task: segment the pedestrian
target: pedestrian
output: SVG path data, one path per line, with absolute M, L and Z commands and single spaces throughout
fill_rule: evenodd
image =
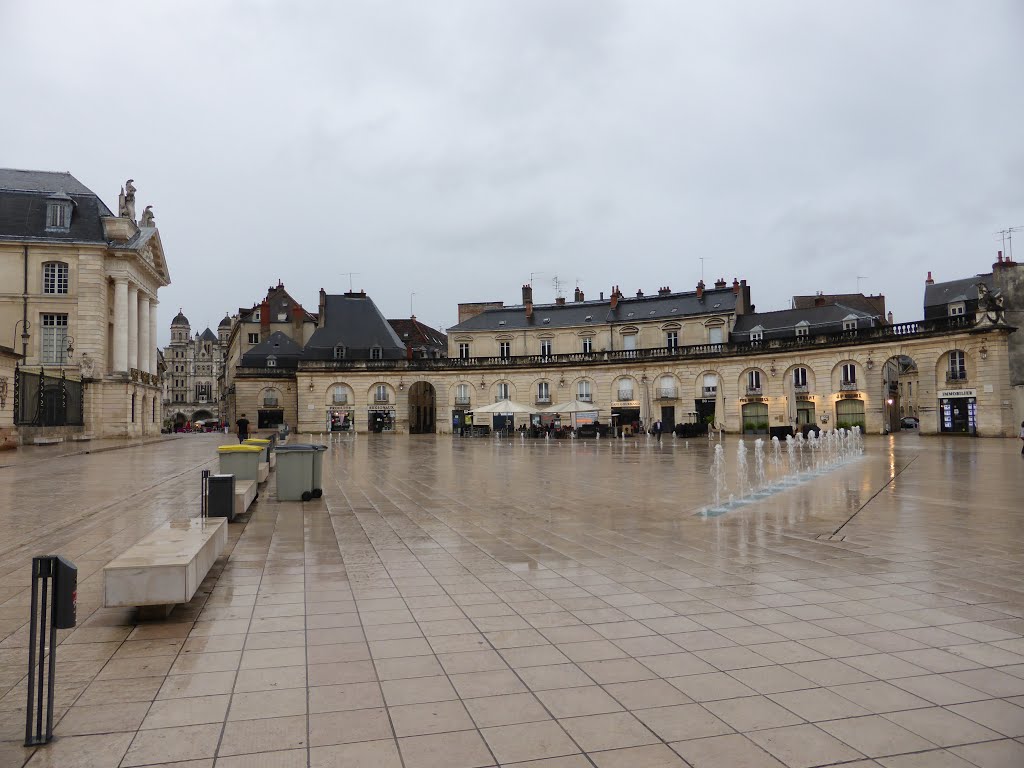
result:
M 662 421 L 659 419 L 654 422 L 652 429 L 657 441 L 660 443 L 663 429 Z
M 249 438 L 249 422 L 246 418 L 246 415 L 243 413 L 236 423 L 237 435 L 240 443 L 242 443 Z

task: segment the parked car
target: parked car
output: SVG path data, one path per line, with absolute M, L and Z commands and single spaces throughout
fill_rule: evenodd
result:
M 919 418 L 911 416 L 906 416 L 901 419 L 901 427 L 904 429 L 917 429 L 919 426 Z

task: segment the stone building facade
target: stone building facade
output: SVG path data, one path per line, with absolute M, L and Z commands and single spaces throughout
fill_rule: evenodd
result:
M 70 174 L 0 169 L 0 329 L 22 355 L 17 418 L 21 441 L 86 433 L 101 437 L 136 437 L 160 431 L 160 389 L 157 374 L 156 323 L 159 290 L 171 281 L 151 206 L 136 217 L 135 188 L 130 179 L 122 190 L 116 215 L 99 197 Z
M 273 389 L 300 431 L 318 433 L 330 430 L 332 408 L 341 399 L 353 415 L 353 428 L 358 432 L 372 431 L 372 413 L 385 406 L 395 413 L 394 432 L 410 432 L 411 394 L 424 385 L 434 393 L 437 432 L 452 432 L 452 414 L 469 412 L 503 397 L 529 403 L 543 383 L 556 403 L 587 396 L 602 422 L 609 423 L 614 411 L 637 410 L 645 423 L 659 417 L 671 424 L 695 419 L 703 407 L 717 408 L 719 386 L 724 413 L 714 415 L 728 433 L 760 432 L 761 413 L 771 428 L 785 428 L 790 422 L 790 397 L 811 414 L 805 421 L 823 428 L 858 424 L 874 435 L 885 432 L 888 387 L 883 372 L 889 359 L 912 358 L 917 368 L 918 383 L 915 398 L 923 435 L 941 432 L 943 401 L 951 395 L 947 378 L 951 358 L 964 360 L 965 377 L 957 382 L 960 389 L 974 389 L 974 434 L 985 436 L 1015 436 L 1012 409 L 1007 399 L 1009 326 L 982 321 L 974 323 L 923 322 L 883 326 L 802 340 L 795 339 L 757 344 L 744 342 L 597 353 L 530 357 L 421 360 L 299 360 L 294 371 L 246 368 L 237 372 L 236 383 L 239 408 L 257 409 L 261 394 Z M 757 371 L 761 384 L 755 393 L 749 386 L 751 372 Z M 665 419 L 667 408 L 672 408 L 673 419 Z M 790 386 L 796 375 L 803 384 Z M 747 416 L 756 409 L 757 420 Z
M 17 447 L 17 435 L 14 422 L 14 378 L 17 364 L 21 356 L 10 347 L 0 346 L 0 450 Z
M 171 324 L 171 342 L 163 351 L 165 370 L 163 376 L 166 382 L 163 415 L 164 425 L 177 429 L 190 422 L 212 419 L 221 420 L 223 407 L 221 384 L 227 342 L 230 330 L 230 320 L 222 321 L 216 335 L 208 328 L 192 337 L 189 319 L 180 311 Z

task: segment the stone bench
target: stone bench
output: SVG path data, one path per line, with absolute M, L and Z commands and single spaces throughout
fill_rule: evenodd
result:
M 270 468 L 270 464 L 266 462 L 262 462 L 258 464 L 257 477 L 258 485 L 266 482 L 269 476 Z
M 223 518 L 193 518 L 169 521 L 155 530 L 104 567 L 104 607 L 140 607 L 140 618 L 162 618 L 167 616 L 175 605 L 189 602 L 227 543 L 228 522 Z
M 34 437 L 31 444 L 38 445 L 55 445 L 64 442 L 64 438 L 60 437 Z
M 253 480 L 238 480 L 236 477 L 235 488 L 234 515 L 237 516 L 243 514 L 258 496 L 257 482 Z
M 85 442 L 90 441 L 94 438 L 92 434 L 76 434 L 71 437 L 72 441 L 79 442 Z

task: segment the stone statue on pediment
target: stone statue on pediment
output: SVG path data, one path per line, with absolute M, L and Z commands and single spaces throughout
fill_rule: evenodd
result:
M 135 198 L 136 188 L 133 183 L 133 179 L 128 179 L 126 182 L 119 195 L 119 207 L 118 216 L 122 218 L 128 218 L 135 222 Z
M 144 210 L 139 225 L 145 227 L 155 227 L 155 218 L 152 209 L 152 205 L 148 205 Z

